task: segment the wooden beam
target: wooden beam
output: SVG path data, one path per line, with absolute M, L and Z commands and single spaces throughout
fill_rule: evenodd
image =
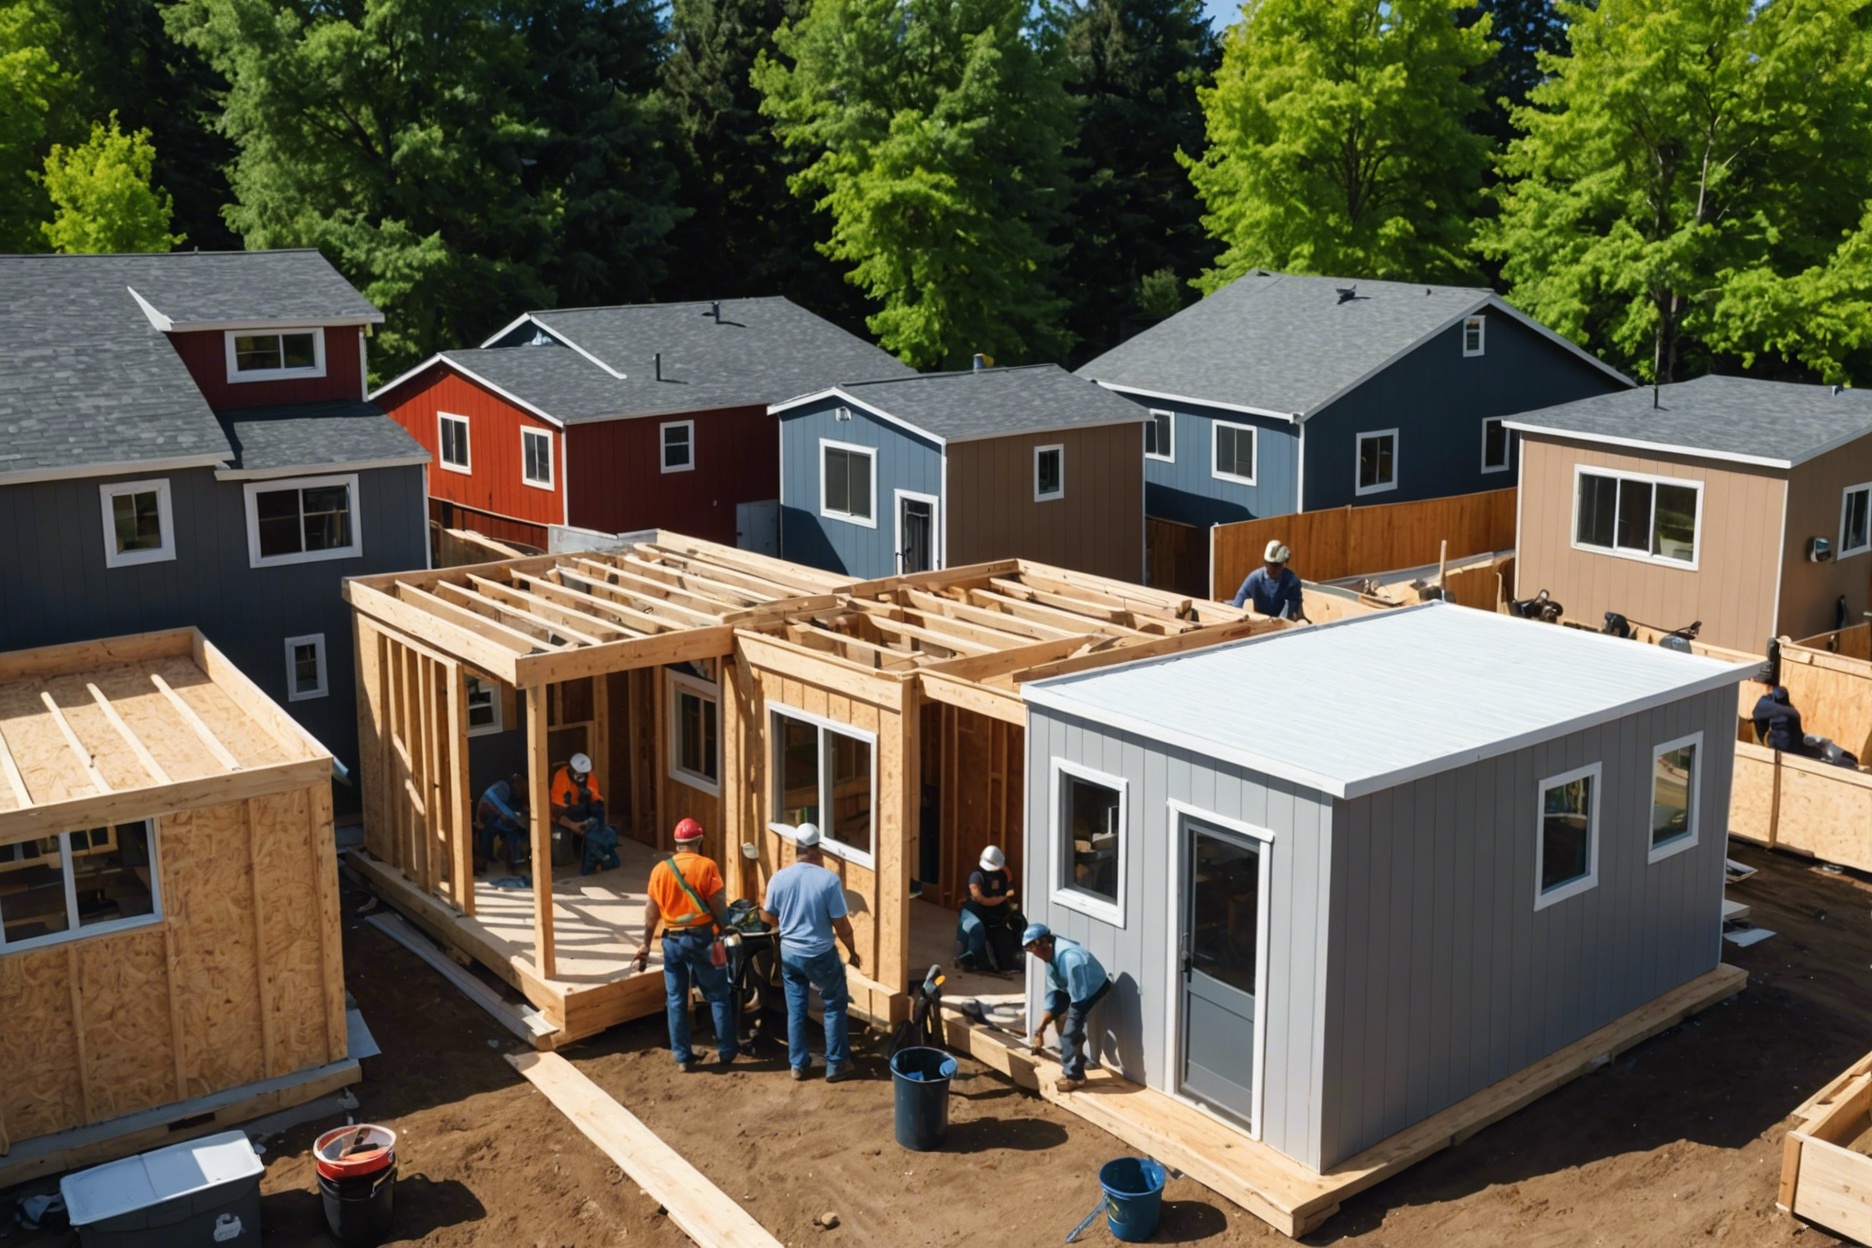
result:
M 600 579 L 595 572 L 589 575 L 575 569 L 559 568 L 553 571 L 563 581 L 569 577 L 585 588 L 577 590 L 562 587 L 562 592 L 573 593 L 603 606 L 638 631 L 652 634 L 690 627 L 711 625 L 717 622 L 722 608 L 718 607 L 706 613 L 675 607 L 666 601 Z M 599 567 L 586 561 L 578 561 L 586 566 Z
M 616 621 L 602 618 L 526 590 L 477 577 L 471 579 L 483 596 L 490 597 L 503 607 L 590 645 L 620 635 L 638 635 L 638 630 L 625 628 Z
M 545 635 L 543 640 L 534 644 L 556 649 L 569 642 L 579 644 L 597 644 L 599 639 L 569 626 L 540 616 L 480 591 L 485 583 L 477 580 L 475 591 L 445 581 L 436 587 L 437 596 L 484 619 L 499 624 L 526 637 L 529 629 Z M 555 636 L 566 640 L 555 641 Z
M 1019 581 L 997 578 L 990 583 L 997 591 L 1014 598 L 1053 607 L 1092 621 L 1121 624 L 1137 628 L 1137 614 L 1123 605 L 1104 603 L 1073 595 L 1068 595 L 1036 588 Z
M 671 532 L 659 530 L 654 541 L 640 545 L 637 549 L 691 558 L 720 560 L 770 578 L 787 585 L 805 587 L 806 592 L 842 590 L 850 584 L 849 576 L 828 572 L 778 557 L 764 555 L 732 546 Z
M 1018 683 L 1214 646 L 1258 635 L 1285 630 L 1288 626 L 1287 621 L 1258 618 L 1208 626 L 1165 637 L 1097 650 L 1035 665 L 1013 673 L 1013 680 Z
M 195 629 L 186 627 L 148 633 L 40 647 L 0 654 L 0 684 L 95 670 L 102 666 L 140 662 L 188 655 Z
M 512 646 L 448 624 L 431 615 L 421 607 L 353 581 L 344 582 L 343 594 L 357 612 L 371 618 L 374 624 L 393 629 L 399 638 L 425 643 L 511 685 L 516 651 Z
M 1092 618 L 1079 611 L 1064 609 L 1033 601 L 1026 590 L 1018 590 L 1015 596 L 984 588 L 968 590 L 970 602 L 985 608 L 1000 610 L 1033 621 L 1050 623 L 1068 632 L 1082 634 L 1091 631 L 1109 632 L 1120 631 L 1143 635 L 1143 631 L 1122 622 L 1106 619 L 1104 612 Z
M 929 700 L 976 712 L 994 719 L 1021 726 L 1026 722 L 1025 704 L 1018 694 L 991 689 L 978 684 L 933 673 L 927 670 L 918 674 L 917 680 L 922 695 Z
M 268 734 L 288 757 L 330 757 L 330 752 L 300 724 L 283 710 L 239 667 L 230 661 L 197 630 L 189 630 L 191 635 L 191 655 L 197 667 L 205 673 L 221 693 L 236 705 Z
M 744 607 L 791 596 L 768 589 L 753 589 L 728 581 L 720 580 L 688 570 L 650 561 L 635 555 L 624 555 L 621 562 L 654 579 L 661 579 L 680 588 L 689 589 L 691 584 L 713 590 L 712 596 L 729 595 L 723 600 L 725 606 Z
M 904 605 L 924 611 L 940 612 L 952 619 L 976 624 L 1030 640 L 1052 640 L 1073 634 L 1077 630 L 1069 630 L 1052 623 L 1045 623 L 925 592 L 912 590 L 902 592 L 898 597 Z
M 1018 575 L 1023 565 L 1019 559 L 1005 559 L 970 565 L 856 582 L 846 587 L 846 592 L 854 596 L 881 597 L 901 589 L 938 589 L 958 586 L 970 582 L 985 582 L 997 576 Z
M 28 790 L 21 772 L 2 731 L 0 731 L 0 771 L 4 771 L 8 785 L 16 800 L 16 807 L 22 809 L 32 806 L 33 800 Z
M 560 584 L 569 577 L 613 592 L 630 595 L 639 602 L 652 600 L 666 609 L 689 617 L 691 623 L 708 623 L 717 621 L 721 607 L 720 603 L 625 569 L 582 559 L 575 559 L 554 568 L 551 574 L 560 578 Z
M 0 847 L 77 828 L 88 828 L 227 803 L 318 782 L 330 783 L 329 759 L 295 761 L 126 791 L 78 796 L 57 802 L 11 810 L 0 810 Z
M 725 625 L 685 630 L 641 638 L 630 638 L 562 652 L 518 658 L 515 667 L 515 686 L 528 687 L 556 683 L 640 667 L 658 666 L 705 658 L 718 658 L 731 652 L 735 630 Z
M 914 670 L 917 664 L 912 652 L 895 650 L 829 628 L 815 621 L 792 621 L 780 635 L 802 647 L 844 659 L 869 670 Z
M 913 639 L 924 644 L 937 646 L 958 657 L 992 653 L 997 647 L 881 615 L 872 614 L 866 616 L 872 626 L 882 633 Z
M 417 607 L 430 616 L 505 647 L 512 655 L 521 656 L 554 649 L 551 644 L 437 595 L 399 582 L 396 595 L 406 603 Z M 447 652 L 454 652 L 456 648 L 433 636 L 417 632 L 416 637 L 438 645 Z M 472 598 L 457 586 L 451 586 L 458 593 Z
M 87 682 L 86 688 L 105 717 L 131 751 L 152 781 L 158 784 L 172 783 L 170 777 L 95 683 Z
M 899 674 L 861 669 L 850 662 L 766 635 L 743 631 L 736 635 L 737 647 L 750 667 L 801 680 L 894 712 L 901 710 L 908 673 Z
M 689 626 L 692 622 L 714 622 L 706 616 L 695 620 L 670 621 L 626 606 L 609 597 L 571 589 L 557 581 L 517 573 L 515 580 L 525 585 L 528 592 L 568 612 L 586 617 L 615 631 L 632 635 L 644 635 L 647 621 L 651 633 Z M 700 613 L 684 612 L 698 617 Z
M 974 656 L 925 665 L 924 670 L 964 681 L 977 682 L 1005 676 L 1041 663 L 1064 658 L 1096 648 L 1128 641 L 1130 637 L 1104 633 L 1092 633 L 1039 642 L 993 654 Z
M 153 684 L 195 733 L 216 760 L 230 772 L 240 771 L 241 763 L 194 710 L 168 683 L 160 674 L 151 673 L 150 677 Z
M 469 727 L 466 671 L 460 664 L 449 664 L 447 668 L 449 741 L 447 786 L 450 817 L 455 903 L 464 914 L 473 917 L 475 910 L 473 825 L 475 800 L 469 773 Z
M 256 990 L 255 997 L 261 1041 L 262 1071 L 264 1077 L 272 1078 L 279 1074 L 274 1018 L 267 973 L 270 963 L 267 953 L 266 924 L 267 908 L 260 877 L 261 854 L 253 798 L 241 803 L 241 823 L 247 844 L 250 897 L 253 915 L 253 933 L 256 963 Z
M 535 961 L 538 975 L 549 980 L 556 976 L 556 959 L 554 945 L 552 876 L 552 820 L 550 802 L 550 773 L 547 689 L 543 684 L 526 689 L 529 792 L 534 913 Z
M 86 748 L 49 692 L 41 690 L 40 699 L 67 745 L 91 780 L 92 792 L 100 795 L 112 793 L 113 789 L 96 765 L 92 755 Z

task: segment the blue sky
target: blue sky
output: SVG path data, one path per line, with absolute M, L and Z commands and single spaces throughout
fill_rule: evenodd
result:
M 1220 33 L 1240 15 L 1240 0 L 1206 0 L 1205 11 L 1210 18 L 1213 29 Z

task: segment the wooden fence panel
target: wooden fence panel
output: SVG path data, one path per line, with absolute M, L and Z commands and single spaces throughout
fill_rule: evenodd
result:
M 1197 527 L 1154 517 L 1146 517 L 1146 585 L 1196 597 L 1208 597 L 1209 557 L 1208 532 Z

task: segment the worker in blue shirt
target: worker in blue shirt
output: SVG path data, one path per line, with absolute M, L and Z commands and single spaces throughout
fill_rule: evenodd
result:
M 1249 602 L 1256 613 L 1271 617 L 1305 621 L 1300 578 L 1286 566 L 1290 556 L 1290 549 L 1277 539 L 1269 541 L 1264 552 L 1265 566 L 1251 571 L 1232 600 L 1232 605 L 1238 608 Z
M 1083 1045 L 1090 1011 L 1110 991 L 1111 981 L 1103 967 L 1088 950 L 1068 939 L 1055 936 L 1045 924 L 1034 923 L 1025 928 L 1022 939 L 1023 949 L 1046 964 L 1047 1005 L 1028 1040 L 1029 1047 L 1037 1051 L 1048 1026 L 1059 1022 L 1060 1052 L 1063 1078 L 1055 1083 L 1056 1092 L 1071 1092 L 1085 1086 Z

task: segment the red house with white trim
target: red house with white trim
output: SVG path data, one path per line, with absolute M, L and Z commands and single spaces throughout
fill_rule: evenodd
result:
M 442 352 L 379 389 L 372 398 L 435 456 L 429 480 L 431 520 L 509 542 L 545 549 L 549 525 L 563 525 L 611 533 L 659 527 L 772 552 L 778 529 L 779 435 L 768 406 L 841 381 L 894 379 L 913 371 L 880 349 L 781 297 L 768 298 L 528 312 L 473 349 Z

